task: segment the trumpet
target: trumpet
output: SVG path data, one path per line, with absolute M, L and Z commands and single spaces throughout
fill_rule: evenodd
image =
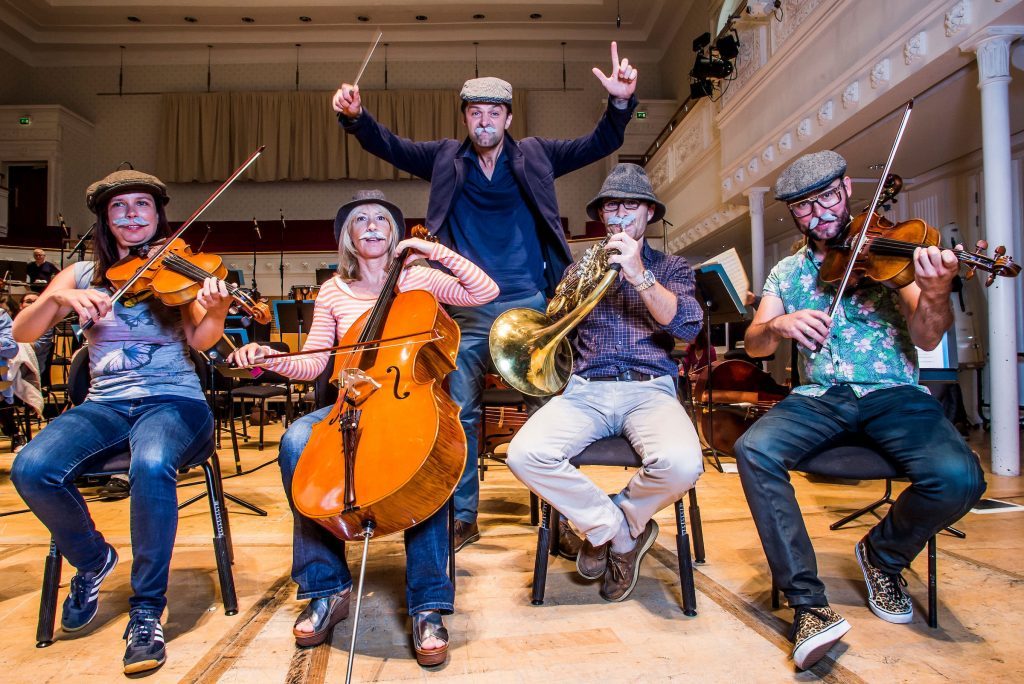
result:
M 489 345 L 491 357 L 500 376 L 512 387 L 527 395 L 544 396 L 555 394 L 565 386 L 572 372 L 573 358 L 571 346 L 566 337 L 601 300 L 618 278 L 619 264 L 609 264 L 606 239 L 588 249 L 580 260 L 571 265 L 557 287 L 554 296 L 543 313 L 529 308 L 513 308 L 496 317 L 489 333 Z

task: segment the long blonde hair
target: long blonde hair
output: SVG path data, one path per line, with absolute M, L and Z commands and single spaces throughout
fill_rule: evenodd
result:
M 381 205 L 374 203 L 366 203 L 355 208 L 350 212 L 341 231 L 338 248 L 338 264 L 337 273 L 343 281 L 350 282 L 359 280 L 361 276 L 355 246 L 351 235 L 354 223 L 360 214 L 366 212 L 379 211 L 387 220 L 390 230 L 387 247 L 389 255 L 387 267 L 390 267 L 395 255 L 399 237 L 394 218 L 390 211 Z

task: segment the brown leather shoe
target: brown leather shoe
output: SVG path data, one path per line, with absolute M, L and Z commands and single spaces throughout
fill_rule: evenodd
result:
M 558 552 L 560 556 L 568 560 L 576 561 L 584 540 L 575 533 L 568 521 L 562 517 L 559 523 L 559 537 Z
M 609 601 L 621 601 L 627 598 L 634 588 L 638 580 L 640 565 L 643 558 L 653 545 L 657 537 L 659 530 L 657 523 L 652 519 L 648 523 L 633 550 L 624 554 L 619 554 L 609 548 L 607 568 L 604 575 L 600 593 L 601 597 Z
M 608 561 L 608 553 L 610 546 L 610 542 L 594 547 L 588 539 L 584 539 L 576 560 L 577 570 L 580 575 L 586 579 L 592 580 L 601 578 L 605 573 Z
M 454 530 L 454 550 L 457 552 L 467 545 L 479 540 L 480 534 L 477 522 L 468 523 L 464 521 L 456 519 Z

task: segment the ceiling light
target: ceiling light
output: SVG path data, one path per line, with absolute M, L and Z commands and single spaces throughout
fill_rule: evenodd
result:
M 485 19 L 485 15 L 483 14 L 475 14 L 471 17 L 476 20 L 480 20 Z
M 199 20 L 196 17 L 192 16 L 186 16 L 185 15 L 184 20 L 189 23 L 195 23 Z
M 542 14 L 538 13 L 531 13 L 529 16 L 530 18 L 535 20 L 540 19 L 542 18 Z
M 255 19 L 251 17 L 246 16 L 243 16 L 240 20 L 244 23 L 255 23 Z
M 368 22 L 370 17 L 361 15 L 357 16 L 357 20 L 361 22 Z
M 312 21 L 311 17 L 307 16 L 300 16 L 299 19 L 300 21 L 305 22 L 307 23 Z
M 868 166 L 869 170 L 875 171 L 879 171 L 885 168 L 885 162 L 875 163 Z
M 429 18 L 425 15 L 418 15 L 414 18 L 418 21 L 425 21 Z
M 141 23 L 141 19 L 139 17 L 135 16 L 128 16 L 127 19 L 129 22 L 136 23 Z

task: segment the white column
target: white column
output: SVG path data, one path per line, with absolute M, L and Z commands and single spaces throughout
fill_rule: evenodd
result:
M 1008 85 L 1010 80 L 1009 69 L 1010 44 L 1024 32 L 1024 27 L 1012 26 L 987 28 L 962 46 L 962 50 L 975 52 L 978 61 L 982 109 L 983 161 L 986 239 L 991 247 L 1013 244 L 1013 225 Z M 993 475 L 1020 476 L 1020 454 L 1018 412 L 1018 388 L 1016 318 L 1013 283 L 998 277 L 988 292 L 988 341 L 991 408 L 991 454 Z
M 751 187 L 743 193 L 748 197 L 751 228 L 751 286 L 755 295 L 760 295 L 764 283 L 765 273 L 764 203 L 764 196 L 769 191 L 769 187 Z M 744 292 L 739 294 L 744 297 Z

